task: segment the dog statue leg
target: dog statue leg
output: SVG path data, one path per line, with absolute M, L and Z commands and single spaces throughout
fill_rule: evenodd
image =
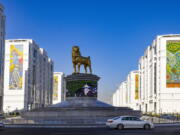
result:
M 74 69 L 74 73 L 76 73 L 76 64 L 73 64 Z
M 84 65 L 85 72 L 87 75 L 87 67 L 88 66 Z
M 90 70 L 90 74 L 92 74 L 92 69 L 90 64 L 89 68 Z
M 78 73 L 80 73 L 80 68 L 81 64 L 79 62 L 78 64 Z

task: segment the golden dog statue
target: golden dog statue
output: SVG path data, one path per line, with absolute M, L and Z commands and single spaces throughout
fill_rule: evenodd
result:
M 74 73 L 79 73 L 80 73 L 80 66 L 83 65 L 84 65 L 85 73 L 87 73 L 87 67 L 89 67 L 90 72 L 92 75 L 91 62 L 90 57 L 82 57 L 80 51 L 79 47 L 77 46 L 73 46 L 72 49 L 72 61 L 74 69 Z M 77 72 L 76 67 L 77 65 L 78 67 L 78 72 Z

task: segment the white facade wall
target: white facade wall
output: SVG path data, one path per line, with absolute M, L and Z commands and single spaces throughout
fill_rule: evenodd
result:
M 118 88 L 113 94 L 113 100 L 112 98 L 113 103 L 113 107 L 114 106 L 118 107 L 120 103 L 119 102 L 120 97 L 119 93 L 120 95 L 119 90 Z
M 40 83 L 41 83 L 41 91 L 42 89 L 41 96 L 41 101 L 38 102 L 42 103 L 39 105 L 43 107 L 50 105 L 48 104 L 52 104 L 52 100 L 53 88 L 53 73 L 54 65 L 52 60 L 47 56 L 47 52 L 42 48 L 39 49 L 41 55 L 40 60 L 41 62 L 39 70 L 41 70 L 40 73 L 40 77 L 43 78 Z M 38 108 L 38 105 L 37 106 Z
M 53 64 L 52 59 L 48 58 L 47 54 L 44 50 L 39 48 L 39 47 L 33 40 L 29 39 L 17 39 L 13 40 L 6 40 L 5 59 L 4 85 L 4 89 L 3 110 L 4 112 L 19 111 L 29 110 L 31 109 L 43 107 L 52 104 L 53 74 Z M 20 54 L 17 58 L 15 54 Z M 21 61 L 21 64 L 17 62 Z M 12 57 L 13 53 L 15 56 Z M 18 47 L 20 48 L 22 49 L 18 49 Z M 21 69 L 18 67 L 22 67 Z M 20 79 L 21 77 L 22 75 L 22 79 Z M 12 48 L 14 47 L 15 49 Z M 21 81 L 18 80 L 23 80 Z
M 138 101 L 139 94 L 137 98 L 136 95 L 136 85 L 138 84 L 135 84 L 140 82 L 136 82 L 136 74 L 139 78 L 139 74 L 138 71 L 131 71 L 128 76 L 127 79 L 127 106 L 135 110 L 138 110 L 139 108 L 139 104 L 138 106 L 139 99 Z
M 4 12 L 4 8 L 0 3 L 0 113 L 2 112 L 3 100 L 3 84 L 4 78 L 3 80 L 4 74 L 4 59 L 5 43 L 5 17 Z
M 154 77 L 156 63 L 155 65 L 156 58 L 154 52 L 154 47 L 152 46 L 148 46 L 147 51 L 146 49 L 145 54 L 142 58 L 141 56 L 140 63 L 142 64 L 139 64 L 140 80 L 141 80 L 140 83 L 141 92 L 140 93 L 140 99 L 142 106 L 140 106 L 143 112 L 151 111 L 152 112 L 156 106 L 154 102 L 153 104 L 154 91 L 155 87 Z
M 117 100 L 116 103 L 117 101 L 116 106 L 120 106 L 120 87 L 118 87 L 117 92 Z
M 59 103 L 63 101 L 65 101 L 65 95 L 66 97 L 65 92 L 65 81 L 64 77 L 65 77 L 64 73 L 60 72 L 54 72 L 53 88 L 53 104 L 55 104 Z
M 127 80 L 121 83 L 117 90 L 114 93 L 112 98 L 113 104 L 114 106 L 118 106 L 121 107 L 121 106 L 125 107 L 129 107 L 135 110 L 139 110 L 139 99 L 136 99 L 135 97 L 136 91 L 136 85 L 140 86 L 139 85 L 139 81 L 136 82 L 136 76 L 137 74 L 139 79 L 139 75 L 138 71 L 132 71 L 128 74 L 127 79 Z M 139 87 L 138 89 L 138 98 L 139 98 Z
M 117 101 L 116 100 L 116 91 L 115 91 L 112 96 L 112 105 L 115 106 L 116 106 Z
M 171 40 L 172 41 L 180 41 L 180 35 L 165 35 L 161 36 L 157 36 L 157 38 L 153 41 L 152 45 L 147 48 L 144 55 L 139 61 L 140 83 L 141 92 L 140 93 L 140 103 L 141 103 L 140 107 L 143 112 L 165 113 L 171 113 L 180 112 L 180 101 L 180 88 L 178 87 L 166 87 L 166 65 L 167 61 L 166 50 L 167 41 Z
M 128 101 L 127 96 L 127 82 L 125 81 L 121 83 L 120 86 L 120 103 L 119 104 L 121 105 L 118 105 L 124 107 L 129 106 L 127 104 L 127 99 Z

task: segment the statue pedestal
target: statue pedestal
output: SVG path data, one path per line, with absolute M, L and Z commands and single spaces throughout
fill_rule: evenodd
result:
M 83 73 L 79 73 L 77 74 L 67 75 L 69 76 L 65 77 L 66 83 L 66 87 L 67 91 L 66 93 L 66 97 L 97 97 L 98 82 L 100 78 L 100 77 L 96 76 L 98 75 L 88 74 Z M 84 86 L 87 86 L 85 85 L 89 86 L 89 92 L 87 93 L 84 92 Z

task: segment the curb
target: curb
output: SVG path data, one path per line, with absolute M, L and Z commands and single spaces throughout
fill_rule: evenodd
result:
M 166 126 L 171 127 L 176 126 L 180 126 L 180 123 L 174 123 L 170 124 L 168 123 L 164 123 L 162 124 L 154 124 L 156 128 L 157 127 L 168 127 Z
M 4 126 L 6 127 L 4 128 L 104 128 L 107 126 L 103 125 L 27 125 L 29 124 L 25 125 L 19 125 L 11 124 L 13 125 L 8 124 Z

